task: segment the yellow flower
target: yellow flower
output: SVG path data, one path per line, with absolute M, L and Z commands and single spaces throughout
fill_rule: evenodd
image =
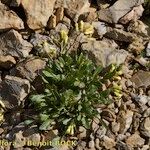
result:
M 110 72 L 113 72 L 116 68 L 116 67 L 113 63 L 111 66 Z
M 73 135 L 74 135 L 74 130 L 75 126 L 76 125 L 72 124 L 67 128 L 66 133 L 66 134 Z
M 63 44 L 67 44 L 68 40 L 68 36 L 66 31 L 62 30 L 61 30 L 60 34 L 61 36 L 61 40 L 65 43 Z
M 2 108 L 5 108 L 5 104 L 0 100 L 0 104 Z
M 122 86 L 115 83 L 113 83 L 113 88 L 118 90 L 122 90 Z
M 114 78 L 113 76 L 114 80 L 121 80 L 121 77 L 119 76 L 114 76 Z
M 79 23 L 79 29 L 82 33 L 83 32 L 84 26 L 84 22 L 81 20 Z
M 0 124 L 4 119 L 4 117 L 2 113 L 0 113 Z
M 115 96 L 118 96 L 116 97 L 121 98 L 122 97 L 122 93 L 121 95 L 120 91 L 116 90 L 114 92 Z
M 83 30 L 84 34 L 88 35 L 89 34 L 93 34 L 94 33 L 94 29 L 92 25 L 88 24 L 86 24 L 85 23 L 84 28 Z
M 122 75 L 123 74 L 122 70 L 119 70 L 116 74 L 118 75 Z

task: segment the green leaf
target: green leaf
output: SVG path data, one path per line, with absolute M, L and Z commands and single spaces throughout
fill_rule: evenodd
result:
M 41 102 L 44 102 L 46 100 L 42 98 L 46 97 L 44 96 L 46 95 L 39 94 L 37 95 L 32 95 L 31 97 L 31 101 L 34 102 L 39 102 L 37 103 Z
M 81 111 L 82 107 L 83 106 L 79 104 L 78 107 L 78 111 Z
M 100 66 L 98 66 L 94 72 L 93 77 L 94 78 L 102 71 L 102 67 Z
M 77 117 L 77 121 L 79 121 L 80 123 L 82 116 L 80 113 Z
M 48 129 L 50 126 L 52 122 L 52 121 L 53 120 L 49 119 L 45 121 L 44 121 L 40 127 L 38 128 L 41 130 L 48 130 Z
M 24 121 L 25 125 L 29 125 L 33 123 L 35 121 L 33 120 L 26 120 Z
M 90 122 L 86 117 L 82 117 L 81 121 L 82 121 L 83 126 L 88 129 L 90 129 Z
M 40 114 L 40 119 L 42 122 L 46 121 L 49 117 L 49 115 L 44 114 Z
M 71 118 L 63 120 L 63 124 L 65 125 L 69 124 L 67 123 L 73 118 Z

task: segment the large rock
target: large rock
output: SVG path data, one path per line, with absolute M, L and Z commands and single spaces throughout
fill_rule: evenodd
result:
M 38 58 L 33 58 L 26 60 L 17 65 L 14 69 L 11 70 L 11 74 L 15 76 L 17 76 L 28 79 L 28 80 L 33 81 L 36 77 L 42 73 L 42 71 L 46 65 L 46 62 L 45 61 Z
M 138 35 L 145 37 L 149 36 L 149 30 L 150 30 L 149 26 L 142 22 L 143 21 L 137 20 L 135 21 L 131 21 L 127 29 L 128 29 L 129 32 L 136 33 Z
M 144 1 L 142 0 L 128 0 L 128 2 L 127 2 L 123 0 L 119 0 L 115 2 L 112 6 L 107 9 L 101 9 L 98 13 L 99 19 L 103 21 L 105 21 L 109 23 L 117 23 L 121 17 L 122 18 L 124 16 L 133 9 L 133 7 L 141 5 Z
M 121 134 L 125 134 L 128 129 L 130 128 L 133 118 L 133 113 L 134 115 L 133 111 L 128 110 L 124 111 L 122 109 L 119 113 L 118 117 L 118 121 L 120 124 L 120 128 L 119 133 Z
M 56 8 L 61 7 L 62 7 L 66 8 L 66 12 L 69 17 L 70 15 L 70 18 L 72 18 L 74 22 L 77 22 L 79 17 L 81 16 L 79 15 L 82 15 L 88 12 L 89 12 L 90 3 L 89 0 L 73 0 L 75 1 L 69 0 L 56 0 L 56 4 L 55 6 Z
M 126 144 L 131 147 L 133 148 L 138 147 L 140 147 L 144 145 L 145 141 L 143 138 L 142 139 L 138 133 L 135 133 L 133 134 L 128 138 L 126 140 Z
M 24 24 L 22 20 L 18 17 L 16 13 L 11 10 L 9 10 L 9 8 L 0 2 L 0 19 L 1 17 L 0 26 L 0 31 L 4 31 L 12 28 L 15 29 L 19 30 L 24 28 Z
M 0 36 L 0 55 L 9 55 L 20 58 L 26 57 L 28 56 L 30 51 L 31 51 L 33 46 L 28 42 L 24 40 L 20 34 L 16 31 L 12 29 L 12 30 L 9 31 L 1 35 Z
M 131 81 L 135 83 L 135 87 L 137 88 L 142 87 L 140 86 L 146 87 L 150 86 L 150 72 L 148 72 L 140 70 L 140 72 L 139 70 L 136 74 L 135 73 L 131 79 Z
M 143 13 L 144 9 L 142 5 L 136 7 L 135 6 L 132 10 L 119 20 L 119 22 L 123 24 L 127 24 L 128 22 L 132 20 L 135 21 L 141 17 Z
M 125 30 L 117 29 L 111 29 L 110 27 L 109 31 L 104 35 L 107 37 L 114 40 L 119 41 L 126 42 L 130 43 L 134 41 L 135 37 L 135 35 L 129 32 L 123 31 Z
M 93 59 L 96 63 L 96 64 L 101 65 L 105 67 L 111 64 L 111 63 L 115 63 L 115 64 L 119 65 L 123 63 L 124 63 L 125 60 L 128 54 L 128 53 L 123 50 L 116 50 L 116 44 L 112 43 L 114 42 L 108 41 L 98 41 L 92 40 L 94 41 L 90 40 L 92 41 L 89 40 L 87 43 L 83 43 L 81 46 L 81 47 L 83 51 L 87 51 L 89 55 L 89 57 Z
M 29 27 L 30 28 L 34 30 L 44 28 L 42 27 L 46 27 L 48 21 L 50 16 L 52 15 L 54 6 L 56 0 L 31 0 L 33 1 L 27 0 L 22 0 L 21 3 L 22 7 L 24 8 L 27 19 L 27 23 Z
M 7 108 L 12 108 L 20 106 L 24 101 L 27 95 L 29 94 L 30 90 L 30 84 L 28 80 L 19 78 L 18 77 L 10 76 L 7 75 L 4 80 L 0 83 L 0 96 L 6 107 Z
M 130 54 L 126 51 L 122 49 L 118 50 L 116 50 L 110 53 L 107 58 L 107 65 L 114 64 L 118 65 L 119 67 L 119 65 L 124 63 L 126 59 L 129 55 Z

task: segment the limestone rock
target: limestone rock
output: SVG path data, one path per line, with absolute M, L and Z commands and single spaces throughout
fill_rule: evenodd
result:
M 130 43 L 134 41 L 135 35 L 129 32 L 123 31 L 125 30 L 117 29 L 111 29 L 104 35 L 107 37 L 114 40 L 119 41 Z
M 126 51 L 122 49 L 118 50 L 116 50 L 109 54 L 107 58 L 107 65 L 109 65 L 113 63 L 114 64 L 118 65 L 119 67 L 119 65 L 124 63 L 126 59 L 129 55 L 130 54 Z
M 18 57 L 20 59 L 24 57 L 27 57 L 28 56 L 30 51 L 31 51 L 33 46 L 32 45 L 32 44 L 24 40 L 20 34 L 16 31 L 12 29 L 12 30 L 9 31 L 1 35 L 0 36 L 0 46 L 1 52 L 0 50 L 0 55 L 10 55 L 16 57 Z
M 125 24 L 126 24 L 130 21 L 135 21 L 141 17 L 143 13 L 144 9 L 142 5 L 140 5 L 138 6 L 133 8 L 132 10 L 119 20 L 120 23 Z
M 55 14 L 56 16 L 56 21 L 57 25 L 61 20 L 62 22 L 64 15 L 64 9 L 65 8 L 61 7 L 59 8 L 58 8 Z
M 123 64 L 125 60 L 128 55 L 128 53 L 126 51 L 122 50 L 116 50 L 116 45 L 111 41 L 104 40 L 102 41 L 89 40 L 87 43 L 83 43 L 81 46 L 81 47 L 83 51 L 87 51 L 89 55 L 89 57 L 93 59 L 96 63 L 96 64 L 104 66 L 104 67 L 110 65 L 108 64 L 114 63 L 118 65 Z M 121 56 L 121 60 L 120 58 Z
M 14 76 L 16 76 L 24 78 L 29 80 L 32 81 L 39 75 L 41 74 L 43 69 L 45 68 L 46 64 L 46 62 L 45 61 L 38 58 L 31 58 L 29 59 L 24 61 L 18 64 L 15 68 L 11 70 L 11 74 Z
M 87 134 L 87 130 L 83 127 L 81 126 L 80 125 L 79 130 L 80 134 L 79 132 L 78 137 L 79 139 L 83 139 L 86 138 Z
M 116 144 L 117 143 L 113 140 L 115 139 L 112 139 L 106 136 L 104 136 L 103 139 L 102 145 L 107 149 L 112 149 Z
M 107 57 L 110 53 L 110 51 L 111 53 L 113 49 L 114 51 L 114 47 L 112 47 L 112 45 L 104 41 L 93 41 L 95 40 L 91 41 L 93 40 L 86 42 L 88 43 L 83 43 L 81 47 L 83 51 L 88 51 L 89 55 L 89 57 L 93 59 L 97 64 L 105 66 L 107 65 Z
M 129 137 L 126 139 L 126 144 L 131 147 L 133 148 L 138 147 L 140 147 L 144 145 L 145 141 L 143 138 L 142 139 L 138 133 L 135 133 L 133 134 Z
M 105 21 L 109 23 L 117 23 L 121 17 L 122 18 L 124 16 L 133 9 L 133 7 L 141 5 L 144 1 L 142 0 L 128 0 L 128 2 L 127 2 L 123 0 L 119 0 L 117 1 L 110 7 L 106 9 L 102 9 L 98 12 L 98 16 L 100 20 Z
M 66 12 L 68 16 L 70 16 L 74 22 L 77 22 L 79 17 L 81 16 L 79 15 L 83 15 L 88 12 L 89 12 L 90 3 L 89 0 L 74 0 L 76 1 L 68 0 L 56 0 L 56 4 L 55 7 L 57 8 L 62 7 L 66 8 Z
M 131 44 L 129 44 L 128 48 L 127 48 L 129 52 L 131 52 L 135 54 L 140 54 L 142 51 L 143 50 L 145 49 L 145 41 L 141 38 L 138 37 L 134 38 L 134 39 Z
M 141 36 L 148 36 L 149 26 L 145 24 L 141 21 L 139 20 L 135 20 L 137 21 L 133 21 L 129 24 L 128 29 L 128 31 L 135 33 Z
M 57 22 L 56 21 L 56 16 L 55 15 L 51 15 L 51 16 L 48 21 L 47 23 L 47 27 L 48 29 L 52 29 L 56 27 Z
M 106 23 L 100 22 L 92 22 L 92 24 L 97 33 L 100 38 L 102 38 L 105 33 L 107 32 L 107 28 L 105 24 Z
M 12 66 L 16 64 L 16 61 L 12 56 L 8 55 L 6 56 L 0 56 L 0 68 L 8 69 L 12 67 Z
M 0 26 L 0 31 L 3 31 L 8 30 L 13 28 L 14 29 L 19 30 L 24 28 L 24 24 L 22 20 L 18 17 L 16 13 L 11 10 L 9 10 L 9 8 L 0 2 L 0 19 L 1 17 Z
M 120 111 L 118 117 L 118 121 L 120 124 L 120 128 L 119 133 L 123 134 L 127 132 L 126 131 L 130 128 L 133 118 L 133 114 L 135 114 L 131 111 L 129 110 L 123 111 L 124 110 Z
M 56 0 L 31 0 L 33 1 L 27 0 L 22 0 L 21 3 L 22 7 L 23 7 L 26 14 L 27 19 L 27 23 L 29 27 L 30 28 L 34 30 L 36 30 L 40 29 L 44 27 L 46 27 L 47 23 L 48 20 L 51 15 L 52 15 L 54 6 Z
M 146 72 L 146 71 L 139 70 L 136 74 L 135 73 L 131 79 L 132 82 L 135 83 L 135 87 L 138 88 L 142 86 L 146 87 L 150 86 L 150 72 Z
M 26 140 L 23 136 L 23 134 L 22 136 L 23 131 L 19 131 L 18 133 L 14 134 L 14 137 L 13 144 L 14 142 L 13 147 L 16 148 L 20 148 L 26 145 Z
M 10 76 L 7 75 L 4 80 L 0 83 L 0 96 L 6 107 L 7 108 L 12 108 L 20 106 L 24 101 L 27 95 L 29 94 L 30 90 L 30 84 L 28 80 L 19 78 L 18 77 Z

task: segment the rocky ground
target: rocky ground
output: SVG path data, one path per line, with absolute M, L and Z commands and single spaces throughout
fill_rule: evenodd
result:
M 4 120 L 1 124 L 0 131 L 0 150 L 29 150 L 33 149 L 50 150 L 67 150 L 71 149 L 80 150 L 144 150 L 150 150 L 150 60 L 150 14 L 146 14 L 144 8 L 144 0 L 90 0 L 10 0 L 1 0 L 0 3 L 0 80 L 0 96 L 1 100 L 5 105 L 5 113 Z M 28 95 L 35 89 L 41 91 L 42 87 L 39 76 L 46 65 L 47 60 L 44 56 L 44 52 L 49 48 L 53 48 L 57 49 L 57 45 L 52 42 L 52 37 L 56 38 L 61 30 L 68 32 L 69 38 L 68 50 L 74 51 L 79 48 L 83 51 L 87 51 L 95 62 L 105 67 L 112 63 L 116 63 L 118 65 L 123 64 L 123 74 L 121 78 L 121 82 L 123 89 L 123 96 L 119 99 L 111 98 L 115 101 L 107 106 L 100 106 L 100 117 L 107 126 L 106 128 L 99 120 L 94 120 L 90 131 L 80 126 L 77 135 L 70 137 L 69 140 L 78 142 L 71 147 L 66 144 L 59 144 L 53 147 L 47 146 L 37 147 L 32 144 L 26 144 L 26 141 L 30 141 L 43 142 L 47 140 L 56 140 L 59 134 L 57 129 L 48 131 L 43 133 L 39 131 L 37 125 L 29 126 L 24 125 L 24 121 L 34 115 L 34 108 L 28 107 Z M 92 29 L 87 28 L 82 32 L 78 32 L 74 30 L 76 24 L 82 20 L 86 27 L 90 26 Z M 7 143 L 10 141 L 16 142 L 14 144 Z

